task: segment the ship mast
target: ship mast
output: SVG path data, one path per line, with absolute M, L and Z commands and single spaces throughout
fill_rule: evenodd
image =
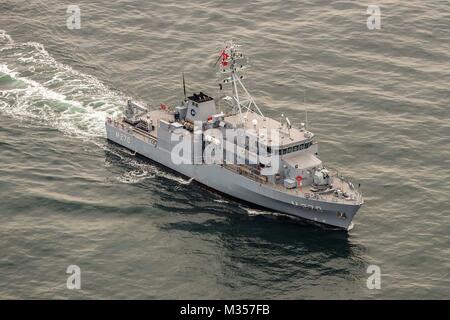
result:
M 232 84 L 232 97 L 224 97 L 229 101 L 230 99 L 233 107 L 233 113 L 238 114 L 239 116 L 239 123 L 242 127 L 244 124 L 244 118 L 243 113 L 247 114 L 256 110 L 263 118 L 264 116 L 252 97 L 242 82 L 243 76 L 242 74 L 246 67 L 245 63 L 246 59 L 239 49 L 240 46 L 231 41 L 225 42 L 225 47 L 221 52 L 216 64 L 219 62 L 219 73 L 225 76 L 221 81 L 220 87 L 224 84 Z M 240 90 L 242 94 L 238 94 Z

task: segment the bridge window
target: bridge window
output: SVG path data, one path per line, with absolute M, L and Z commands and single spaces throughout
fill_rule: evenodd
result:
M 309 148 L 313 143 L 312 144 L 312 141 L 309 142 L 291 147 L 290 147 L 283 149 L 278 150 L 278 154 L 281 155 L 287 154 L 305 149 Z M 268 152 L 269 154 L 271 150 L 268 146 Z

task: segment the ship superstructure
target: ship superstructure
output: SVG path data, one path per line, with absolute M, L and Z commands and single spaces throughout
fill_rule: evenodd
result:
M 348 230 L 352 228 L 352 220 L 363 202 L 361 193 L 350 181 L 340 176 L 333 170 L 326 168 L 318 157 L 318 146 L 313 134 L 302 124 L 298 127 L 293 126 L 287 117 L 282 116 L 278 121 L 264 115 L 244 85 L 242 72 L 246 67 L 246 59 L 237 45 L 230 41 L 226 43 L 216 62 L 219 68 L 221 90 L 230 89 L 230 94 L 220 98 L 228 108 L 220 113 L 214 98 L 202 92 L 187 96 L 185 90 L 184 99 L 179 105 L 173 108 L 163 104 L 156 110 L 150 110 L 146 107 L 131 101 L 127 103 L 123 117 L 106 120 L 107 138 L 139 154 L 151 159 L 209 187 L 236 198 L 289 215 Z

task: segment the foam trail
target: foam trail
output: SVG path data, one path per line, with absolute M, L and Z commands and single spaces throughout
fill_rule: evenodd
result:
M 5 30 L 1 30 L 0 28 L 0 44 L 5 43 L 9 44 L 13 43 L 13 41 L 11 37 L 7 34 Z
M 229 201 L 222 199 L 215 199 L 212 201 L 219 203 L 229 203 Z
M 248 207 L 243 205 L 239 205 L 239 207 L 245 211 L 246 211 L 249 216 L 270 216 L 277 217 L 283 214 L 280 213 L 271 211 L 270 211 L 253 208 Z
M 42 44 L 34 42 L 20 43 L 14 42 L 6 32 L 0 30 L 0 111 L 16 119 L 41 121 L 48 125 L 56 128 L 67 134 L 82 137 L 101 137 L 105 136 L 104 120 L 107 115 L 117 114 L 128 97 L 112 91 L 105 86 L 95 77 L 81 73 L 64 64 L 58 62 L 47 52 Z
M 180 180 L 180 184 L 185 185 L 189 185 L 194 179 L 195 178 L 191 178 L 188 180 L 184 180 L 184 178 L 181 182 Z
M 137 183 L 145 179 L 159 176 L 176 181 L 181 184 L 191 183 L 166 172 L 151 164 L 137 161 L 132 154 L 112 147 L 99 138 L 105 137 L 105 130 L 104 123 L 106 116 L 113 116 L 119 114 L 128 97 L 118 92 L 113 92 L 95 77 L 79 72 L 66 65 L 55 60 L 46 50 L 42 44 L 35 42 L 20 43 L 15 41 L 4 31 L 0 29 L 0 114 L 5 114 L 17 120 L 31 121 L 41 123 L 55 128 L 66 134 L 79 138 L 86 139 L 104 150 L 112 153 L 120 158 L 123 164 L 130 166 L 130 170 L 117 179 L 124 183 Z

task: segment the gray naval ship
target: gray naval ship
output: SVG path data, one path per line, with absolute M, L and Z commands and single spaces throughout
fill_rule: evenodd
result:
M 346 230 L 352 229 L 354 216 L 363 203 L 362 193 L 349 180 L 338 175 L 336 171 L 326 168 L 318 157 L 318 145 L 313 135 L 302 122 L 297 128 L 291 124 L 288 118 L 283 116 L 278 120 L 265 117 L 242 82 L 247 60 L 238 45 L 228 40 L 217 60 L 220 93 L 225 92 L 225 86 L 229 86 L 229 95 L 221 94 L 216 100 L 203 92 L 187 97 L 183 74 L 184 100 L 174 108 L 163 104 L 153 109 L 129 100 L 122 115 L 105 119 L 107 139 L 180 173 L 200 183 L 227 195 L 273 211 Z

